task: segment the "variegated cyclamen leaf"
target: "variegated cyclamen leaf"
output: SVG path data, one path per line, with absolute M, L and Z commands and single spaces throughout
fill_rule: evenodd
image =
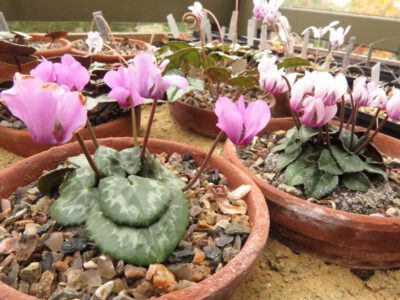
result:
M 184 186 L 185 188 L 186 183 L 183 181 L 169 170 L 166 168 L 161 166 L 161 170 L 160 168 L 162 179 L 161 177 L 162 182 L 172 189 L 176 189 L 181 190 Z
M 141 162 L 140 157 L 141 147 L 135 147 L 133 148 L 128 148 L 123 150 L 119 152 L 119 157 L 120 163 L 122 167 L 129 175 L 133 175 L 137 174 L 140 170 L 141 166 Z
M 60 188 L 60 196 L 56 200 L 51 207 L 51 217 L 60 224 L 65 226 L 72 225 L 79 225 L 84 223 L 91 208 L 97 200 L 97 196 L 96 179 L 94 174 L 90 167 L 86 167 L 77 169 L 68 174 Z
M 140 176 L 153 179 L 160 180 L 162 179 L 161 168 L 162 168 L 159 162 L 155 159 L 151 153 L 147 152 L 144 160 L 142 163 L 140 172 L 139 173 Z
M 145 265 L 162 262 L 173 252 L 179 243 L 186 231 L 189 219 L 188 204 L 183 193 L 179 190 L 172 190 L 172 200 L 167 210 L 158 221 L 145 228 L 138 228 L 118 225 L 105 217 L 100 208 L 100 204 L 95 204 L 92 209 L 86 222 L 86 226 L 92 238 L 102 251 L 119 260 L 123 260 L 131 264 L 147 266 Z
M 94 155 L 94 161 L 101 174 L 105 177 L 114 175 L 118 175 L 123 177 L 127 174 L 121 165 L 119 155 L 121 154 L 117 150 L 107 147 L 103 146 L 99 146 Z
M 132 175 L 127 178 L 129 179 L 118 176 L 107 177 L 100 180 L 98 191 L 99 202 L 101 209 L 106 217 L 119 224 L 138 227 L 148 226 L 157 221 L 166 210 L 171 200 L 171 194 L 170 190 L 166 185 L 159 181 L 151 179 Z

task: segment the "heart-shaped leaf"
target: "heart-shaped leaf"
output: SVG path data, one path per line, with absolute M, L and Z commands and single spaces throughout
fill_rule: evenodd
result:
M 52 196 L 58 191 L 61 184 L 63 183 L 64 179 L 68 173 L 72 172 L 75 168 L 72 168 L 68 167 L 66 168 L 62 168 L 53 170 L 41 176 L 38 181 L 38 187 L 39 191 L 43 194 L 51 197 Z
M 344 173 L 343 172 L 337 163 L 332 155 L 329 150 L 325 149 L 321 151 L 321 155 L 319 159 L 318 166 L 320 170 L 330 174 L 333 175 L 341 175 Z
M 314 166 L 307 171 L 305 175 L 304 186 L 307 197 L 319 199 L 328 194 L 332 192 L 338 185 L 339 181 L 339 177 L 335 175 L 328 174 L 319 170 L 318 167 Z
M 365 174 L 361 172 L 356 172 L 358 173 L 345 174 L 343 175 L 342 180 L 344 186 L 349 189 L 354 191 L 367 192 L 369 188 L 370 184 L 370 182 L 368 178 Z
M 231 78 L 231 74 L 229 70 L 227 68 L 219 67 L 209 67 L 206 71 L 206 73 L 211 80 L 215 82 L 222 83 L 226 83 Z
M 351 154 L 338 147 L 337 145 L 332 145 L 331 150 L 334 157 L 345 174 L 346 173 L 352 173 L 361 172 L 363 169 L 363 161 L 356 155 Z
M 285 60 L 278 64 L 278 68 L 284 68 L 295 67 L 306 66 L 310 66 L 310 62 L 307 60 L 303 59 L 299 57 L 292 57 L 290 58 L 286 58 Z
M 120 160 L 119 153 L 117 150 L 104 146 L 100 146 L 96 151 L 94 157 L 94 161 L 101 174 L 105 177 L 116 175 L 120 176 L 125 177 L 126 173 L 121 165 Z

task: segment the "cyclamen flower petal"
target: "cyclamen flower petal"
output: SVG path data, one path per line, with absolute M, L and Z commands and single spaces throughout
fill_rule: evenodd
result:
M 55 63 L 48 61 L 44 59 L 35 69 L 31 70 L 30 75 L 38 78 L 45 82 L 52 82 L 56 83 L 60 85 L 64 85 L 72 91 L 82 91 L 90 79 L 90 75 L 87 69 L 82 66 L 73 56 L 69 54 L 65 54 L 61 59 L 61 63 Z
M 243 96 L 241 96 L 236 104 L 229 98 L 225 97 L 221 97 L 217 100 L 214 112 L 217 115 L 218 119 L 217 127 L 224 131 L 232 142 L 237 145 L 248 145 L 257 134 L 266 127 L 271 117 L 271 113 L 268 105 L 262 100 L 258 100 L 249 104 L 246 108 Z
M 351 27 L 352 26 L 348 26 L 345 30 L 343 27 L 336 28 L 338 29 L 331 28 L 329 29 L 330 33 L 330 35 L 329 39 L 332 49 L 335 50 L 339 49 L 344 43 L 344 39 Z
M 265 8 L 267 4 L 267 0 L 253 0 L 254 7 L 253 10 L 253 17 L 258 20 L 260 20 L 264 18 L 265 16 Z
M 185 90 L 188 88 L 188 82 L 184 77 L 173 75 L 162 76 L 162 72 L 165 68 L 168 61 L 163 62 L 159 67 L 153 54 L 147 53 L 143 53 L 136 56 L 132 61 L 127 68 L 121 67 L 116 71 L 114 70 L 107 72 L 104 78 L 105 83 L 112 89 L 108 96 L 117 99 L 120 105 L 126 107 L 132 107 L 132 101 L 134 106 L 142 104 L 145 99 L 159 99 L 163 98 L 167 90 L 171 86 L 176 86 Z
M 99 33 L 100 32 L 94 31 L 96 32 L 88 32 L 88 36 L 85 42 L 88 45 L 89 49 L 89 53 L 93 53 L 95 54 L 101 52 L 104 44 L 104 42 L 102 38 Z
M 273 94 L 277 93 L 281 93 L 285 92 L 289 90 L 287 83 L 283 76 L 286 76 L 283 69 L 279 69 L 275 63 L 276 61 L 276 57 L 272 57 L 264 56 L 259 63 L 258 68 L 260 75 L 260 81 L 265 90 Z M 296 74 L 290 76 L 290 80 L 294 81 Z
M 195 15 L 199 18 L 201 19 L 204 15 L 203 7 L 201 3 L 196 1 L 193 5 L 188 7 L 189 10 Z
M 395 88 L 393 91 L 393 95 L 391 97 L 388 101 L 386 107 L 386 111 L 389 118 L 396 121 L 400 121 L 400 90 Z
M 40 79 L 29 76 L 25 76 L 17 73 L 14 79 L 14 86 L 10 89 L 2 92 L 0 96 L 13 115 L 22 120 L 26 125 L 31 134 L 33 140 L 38 143 L 45 144 L 63 144 L 71 140 L 74 133 L 85 126 L 87 119 L 87 111 L 84 98 L 77 92 L 70 92 L 69 90 L 54 83 L 44 83 Z

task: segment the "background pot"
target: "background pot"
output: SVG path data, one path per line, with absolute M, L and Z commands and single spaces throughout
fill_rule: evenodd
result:
M 97 54 L 93 54 L 91 55 L 92 61 L 94 61 L 106 63 L 116 63 L 120 62 L 120 58 L 118 55 L 114 55 L 104 54 L 99 53 Z M 148 51 L 150 49 L 150 45 L 146 42 L 134 39 L 129 39 L 129 43 L 138 45 L 142 50 L 137 53 Z M 78 41 L 74 41 L 73 43 L 72 41 L 72 49 L 71 54 L 85 56 L 90 54 L 87 52 L 76 49 L 75 46 Z M 125 55 L 121 56 L 126 60 L 128 60 L 134 58 L 137 54 L 136 52 L 135 54 Z M 117 41 L 121 41 L 124 39 L 122 38 L 117 37 L 113 39 Z
M 309 252 L 317 255 L 328 261 L 353 268 L 374 269 L 386 269 L 400 267 L 400 218 L 373 217 L 335 210 L 311 203 L 284 192 L 268 184 L 263 180 L 253 174 L 240 160 L 237 155 L 235 146 L 228 140 L 224 148 L 224 155 L 237 166 L 251 176 L 261 189 L 268 202 L 274 232 L 280 240 L 295 249 Z M 379 133 L 374 140 L 376 145 L 383 153 L 395 157 L 400 157 L 400 141 Z M 295 125 L 290 117 L 283 119 L 273 119 L 267 127 L 268 131 L 286 130 L 291 128 Z
M 216 126 L 218 119 L 213 110 L 209 109 L 200 108 L 193 105 L 190 105 L 182 101 L 178 100 L 173 103 L 169 104 L 169 110 L 170 114 L 176 121 L 179 124 L 186 129 L 207 137 L 215 138 L 221 130 Z M 274 116 L 275 104 L 275 99 L 272 99 L 270 105 L 269 104 L 273 116 Z
M 243 184 L 251 185 L 252 189 L 245 199 L 248 204 L 248 212 L 250 219 L 251 231 L 245 244 L 239 254 L 224 267 L 214 275 L 190 287 L 162 296 L 158 300 L 186 300 L 215 299 L 226 300 L 232 295 L 235 289 L 254 263 L 264 247 L 268 236 L 269 224 L 268 210 L 261 192 L 246 174 L 223 158 L 215 155 L 210 160 L 211 168 L 217 168 L 227 176 L 230 186 L 235 188 Z M 68 157 L 80 154 L 81 150 L 76 142 L 62 146 L 56 147 L 16 163 L 7 169 L 0 172 L 0 198 L 6 198 L 19 187 L 24 186 L 36 180 L 42 174 L 43 170 L 53 169 Z M 149 150 L 154 153 L 166 152 L 170 154 L 177 152 L 181 154 L 191 152 L 198 163 L 204 159 L 206 153 L 194 147 L 170 141 L 151 139 L 149 143 Z M 101 144 L 120 150 L 131 146 L 132 142 L 131 138 L 113 138 L 100 140 Z M 33 299 L 10 288 L 0 281 L 0 295 L 8 295 L 5 299 L 10 300 Z M 93 152 L 93 146 L 91 142 L 86 143 Z
M 27 157 L 51 148 L 54 145 L 45 145 L 34 143 L 28 130 L 21 130 L 0 126 L 0 147 L 1 147 L 20 156 Z M 132 132 L 131 114 L 128 114 L 116 119 L 97 126 L 93 126 L 95 133 L 98 138 L 131 136 Z M 140 106 L 137 106 L 135 110 L 136 116 L 137 128 L 140 129 L 141 117 L 141 111 Z M 91 138 L 87 129 L 83 129 L 81 132 L 85 140 Z
M 61 56 L 67 53 L 71 53 L 72 46 L 71 42 L 63 38 L 62 38 L 54 40 L 54 44 L 58 44 L 60 46 L 57 48 L 53 48 L 49 49 L 39 50 L 34 53 L 34 55 L 40 58 L 41 57 L 50 57 Z M 43 42 L 50 43 L 51 39 L 50 38 L 46 38 L 44 34 L 32 33 L 28 34 L 32 37 L 31 41 L 36 42 Z

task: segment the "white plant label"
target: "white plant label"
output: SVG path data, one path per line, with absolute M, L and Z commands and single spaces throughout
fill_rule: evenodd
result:
M 254 46 L 254 39 L 256 36 L 257 27 L 256 24 L 256 20 L 254 19 L 250 19 L 248 20 L 247 33 L 247 45 L 251 47 Z
M 238 16 L 238 12 L 234 11 L 232 14 L 231 21 L 230 19 L 230 24 L 228 33 L 228 37 L 230 40 L 234 40 L 236 34 L 237 34 L 236 30 L 235 26 L 236 27 Z
M 371 62 L 372 55 L 373 51 L 373 45 L 369 45 L 367 56 L 367 58 L 366 65 L 369 66 L 370 66 Z
M 356 37 L 354 36 L 352 36 L 349 41 L 346 51 L 345 56 L 343 58 L 343 67 L 347 67 L 349 65 L 350 57 L 351 54 L 354 48 L 355 43 L 356 39 Z
M 9 31 L 9 28 L 6 20 L 3 13 L 1 11 L 0 14 L 0 31 Z
M 371 68 L 371 81 L 376 83 L 378 85 L 380 80 L 381 64 L 382 63 L 378 62 Z
M 210 23 L 210 20 L 208 18 L 204 18 L 204 30 L 205 34 L 206 42 L 211 42 L 212 40 L 211 21 Z
M 221 28 L 221 32 L 224 39 L 226 35 L 226 28 L 227 27 L 223 26 Z
M 107 27 L 107 25 L 104 21 L 104 17 L 103 16 L 102 11 L 95 11 L 97 12 L 93 12 L 92 14 L 95 19 L 96 23 L 96 25 L 103 40 L 107 41 L 111 41 L 111 37 L 109 31 Z
M 308 47 L 310 36 L 310 30 L 307 30 L 307 31 L 304 36 L 303 41 L 302 49 L 301 53 L 301 57 L 304 59 L 308 58 L 307 57 L 308 51 Z
M 261 27 L 260 40 L 259 48 L 262 49 L 267 49 L 268 43 L 267 41 L 268 37 L 268 26 L 267 24 L 263 24 Z
M 180 32 L 178 28 L 178 26 L 174 17 L 173 14 L 169 14 L 168 16 L 167 14 L 167 20 L 169 27 L 171 31 L 172 36 L 175 38 L 179 38 L 180 36 Z

